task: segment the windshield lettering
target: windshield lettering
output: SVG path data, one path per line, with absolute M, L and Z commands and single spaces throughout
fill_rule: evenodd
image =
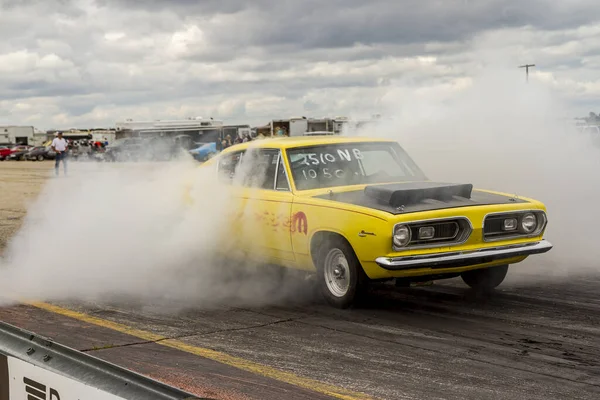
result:
M 287 151 L 291 166 L 292 174 L 298 190 L 304 190 L 337 186 L 418 180 L 424 177 L 422 173 L 400 146 L 393 142 L 367 142 L 358 144 L 343 144 L 325 145 L 291 149 Z
M 340 158 L 340 159 L 344 159 L 347 161 L 351 161 L 351 158 L 349 150 L 344 150 L 338 149 L 337 151 Z
M 354 160 L 359 160 L 363 159 L 363 157 L 360 150 L 355 148 L 351 149 L 342 150 L 338 148 L 337 153 L 333 153 L 328 152 L 324 153 L 308 153 L 304 154 L 302 158 L 301 163 L 308 166 L 340 162 L 351 162 Z M 334 154 L 338 155 L 337 159 Z

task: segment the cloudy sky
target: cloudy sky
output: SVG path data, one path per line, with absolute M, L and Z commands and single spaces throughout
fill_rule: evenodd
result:
M 41 129 L 110 126 L 121 119 L 158 119 L 210 116 L 234 123 L 262 124 L 271 119 L 296 115 L 317 116 L 367 116 L 380 111 L 387 93 L 393 89 L 421 99 L 448 98 L 469 87 L 480 72 L 498 65 L 511 69 L 514 79 L 525 81 L 525 73 L 516 66 L 525 63 L 535 63 L 530 80 L 547 86 L 567 100 L 574 113 L 600 112 L 600 4 L 594 0 L 290 0 L 81 0 L 0 0 L 0 124 L 27 124 Z

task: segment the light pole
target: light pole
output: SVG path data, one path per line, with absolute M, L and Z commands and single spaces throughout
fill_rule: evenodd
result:
M 526 70 L 526 82 L 528 82 L 529 68 L 531 67 L 535 67 L 535 64 L 527 64 L 525 65 L 519 66 L 519 68 L 525 68 Z

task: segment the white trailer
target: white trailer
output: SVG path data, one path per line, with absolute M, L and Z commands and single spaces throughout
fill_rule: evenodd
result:
M 34 126 L 0 126 L 0 143 L 10 144 L 29 145 L 34 144 Z
M 130 119 L 116 123 L 117 139 L 128 137 L 152 137 L 156 136 L 179 137 L 183 135 L 189 136 L 194 143 L 201 143 L 218 142 L 222 138 L 223 128 L 223 121 L 215 120 L 211 118 L 207 119 L 200 117 L 192 117 L 187 119 L 177 120 L 134 121 Z
M 283 119 L 273 120 L 269 122 L 270 128 L 270 136 L 278 136 L 280 131 L 283 130 L 283 134 L 289 136 L 302 136 L 308 129 L 308 119 L 304 117 L 294 117 L 287 119 Z

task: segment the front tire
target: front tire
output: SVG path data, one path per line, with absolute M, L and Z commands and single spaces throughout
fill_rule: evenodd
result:
M 507 274 L 509 265 L 501 265 L 503 266 L 492 267 L 464 272 L 461 276 L 464 282 L 473 289 L 481 293 L 488 293 L 492 291 L 503 282 Z
M 368 279 L 351 246 L 344 240 L 340 238 L 334 238 L 327 241 L 319 250 L 317 270 L 319 278 L 318 283 L 320 291 L 328 303 L 334 307 L 344 309 L 349 307 L 361 299 L 364 295 Z

